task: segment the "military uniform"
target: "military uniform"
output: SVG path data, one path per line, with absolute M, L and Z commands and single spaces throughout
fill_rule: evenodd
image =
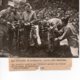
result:
M 62 26 L 62 22 L 61 19 L 57 18 L 51 18 L 53 19 L 49 19 L 47 22 L 48 28 L 49 28 L 47 34 L 48 32 L 47 38 L 48 42 L 46 43 L 48 43 L 48 47 L 51 52 L 52 52 L 57 48 L 59 47 L 59 41 L 54 41 L 55 38 L 61 35 L 61 34 L 58 33 L 59 28 Z
M 3 33 L 4 35 L 3 35 L 3 40 L 2 40 L 3 41 L 2 43 L 3 43 L 3 46 L 5 46 L 6 43 L 8 43 L 7 45 L 8 45 L 8 47 L 10 49 L 12 48 L 13 37 L 14 37 L 14 31 L 12 30 L 12 25 L 6 25 L 7 22 L 13 23 L 14 20 L 14 13 L 12 11 L 8 11 L 8 9 L 5 9 L 0 12 L 1 19 L 0 19 L 2 23 L 1 23 L 1 25 L 3 29 L 3 32 L 5 32 Z M 6 40 L 8 35 L 8 42 L 6 42 L 7 40 Z M 5 43 L 6 42 L 6 43 Z
M 18 11 L 17 9 L 16 13 L 15 18 L 18 23 L 18 24 L 15 30 L 16 36 L 16 41 L 17 39 L 16 44 L 16 48 L 19 52 L 20 50 L 20 49 L 24 48 L 24 27 L 23 23 L 22 14 L 23 13 L 22 10 L 20 10 Z
M 71 52 L 74 57 L 77 56 L 78 56 L 78 46 L 79 48 L 78 37 L 77 32 L 74 26 L 70 23 L 69 23 L 59 31 L 63 31 L 63 33 L 59 38 L 58 36 L 57 40 L 61 41 L 65 39 L 67 39 L 69 46 L 71 50 Z
M 32 34 L 31 28 L 33 28 L 31 27 L 35 28 L 35 33 L 37 41 L 36 42 L 37 44 L 41 44 L 39 33 L 39 29 L 38 25 L 30 26 L 32 25 L 29 25 L 25 26 L 25 39 L 26 43 L 25 41 L 26 45 L 30 46 L 29 45 L 34 45 L 33 39 L 32 36 L 33 34 L 34 36 L 34 33 Z M 35 11 L 31 10 L 31 12 L 24 11 L 23 14 L 23 19 L 26 24 L 29 23 L 33 23 L 35 19 L 36 20 L 37 19 Z M 29 43 L 30 43 L 31 44 L 29 44 Z

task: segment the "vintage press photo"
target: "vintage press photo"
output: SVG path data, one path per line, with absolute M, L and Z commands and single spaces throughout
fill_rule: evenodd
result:
M 59 66 L 64 65 L 65 65 L 63 69 L 68 69 L 71 67 L 71 59 L 69 58 L 78 58 L 79 56 L 79 0 L 39 0 L 0 0 L 0 57 L 10 58 L 10 68 L 12 71 L 15 66 L 16 66 L 16 68 L 15 70 L 20 68 L 20 70 L 22 65 L 25 64 L 24 70 L 25 70 L 27 66 L 27 70 L 30 67 L 35 65 L 36 69 L 38 65 L 39 62 L 39 65 L 44 65 L 40 63 L 44 63 L 45 67 L 42 67 L 42 69 L 47 69 L 50 67 L 52 70 L 53 69 L 53 65 L 55 65 L 54 68 L 58 65 L 58 68 L 61 69 Z M 52 68 L 50 66 L 52 63 Z M 46 63 L 50 63 L 51 64 L 46 64 Z M 49 66 L 48 68 L 46 67 Z M 29 64 L 30 62 L 31 64 Z M 33 64 L 31 63 L 35 63 Z M 13 64 L 17 64 L 15 65 Z M 12 59 L 13 58 L 15 59 Z M 21 62 L 21 65 L 20 64 Z M 36 66 L 35 64 L 36 63 Z M 66 67 L 67 66 L 69 67 Z M 31 68 L 30 69 L 31 71 Z

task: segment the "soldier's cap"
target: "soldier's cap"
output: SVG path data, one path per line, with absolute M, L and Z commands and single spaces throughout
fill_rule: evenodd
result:
M 8 2 L 8 6 L 13 7 L 15 6 L 14 2 L 10 1 Z
M 32 9 L 32 5 L 31 7 L 30 3 L 26 3 L 25 6 L 26 7 L 30 7 L 28 8 Z

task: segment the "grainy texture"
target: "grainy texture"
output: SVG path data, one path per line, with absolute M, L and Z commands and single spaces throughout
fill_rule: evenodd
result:
M 37 15 L 39 19 L 44 19 L 48 18 L 48 19 L 56 17 L 59 18 L 61 18 L 67 15 L 70 15 L 71 16 L 69 20 L 69 22 L 72 22 L 74 26 L 75 26 L 77 31 L 76 33 L 79 34 L 79 0 L 70 0 L 72 1 L 66 0 L 28 0 L 26 1 L 30 2 L 30 3 L 33 8 L 33 10 L 35 10 Z M 14 51 L 15 50 L 15 46 L 13 50 L 13 53 L 10 54 L 11 57 L 17 57 L 15 56 L 20 57 L 70 57 L 72 56 L 69 48 L 67 45 L 62 45 L 64 46 L 61 46 L 56 50 L 52 53 L 46 53 L 45 51 L 45 47 L 43 46 L 40 48 L 36 47 L 34 48 L 30 48 L 30 50 L 29 50 L 25 53 L 23 49 L 22 51 L 17 53 Z M 3 28 L 0 24 L 0 49 L 2 46 L 1 42 L 3 34 L 2 28 Z M 8 0 L 3 0 L 3 5 L 0 7 L 5 8 L 5 6 L 8 4 L 6 4 Z M 68 42 L 64 42 L 64 41 L 61 43 L 66 43 Z M 15 45 L 15 41 L 13 44 L 13 46 Z M 3 54 L 6 55 L 6 53 Z

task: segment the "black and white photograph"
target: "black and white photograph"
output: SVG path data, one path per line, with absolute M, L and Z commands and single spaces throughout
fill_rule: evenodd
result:
M 27 58 L 79 58 L 79 0 L 0 0 L 0 57 L 15 58 L 22 58 L 20 57 Z

